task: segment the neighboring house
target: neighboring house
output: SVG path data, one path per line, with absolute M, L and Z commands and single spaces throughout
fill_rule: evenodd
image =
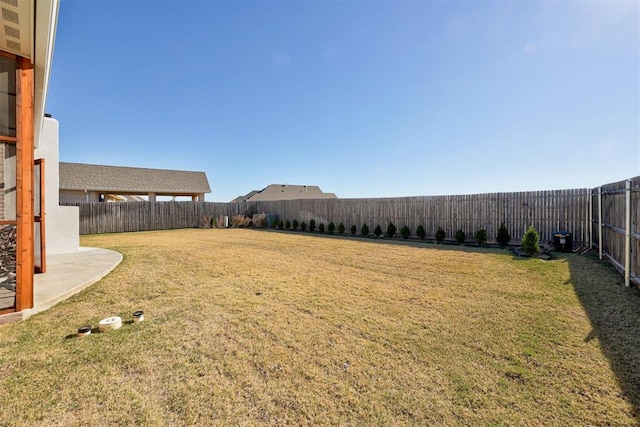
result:
M 78 251 L 78 208 L 57 207 L 57 121 L 45 117 L 44 110 L 51 66 L 59 6 L 59 0 L 2 0 L 0 19 L 0 109 L 0 228 L 4 237 L 4 251 L 15 250 L 12 262 L 0 266 L 0 273 L 5 274 L 3 284 L 8 288 L 14 287 L 15 299 L 12 307 L 0 307 L 0 314 L 33 308 L 33 291 L 34 273 L 46 271 L 46 250 L 63 250 L 73 247 Z
M 338 197 L 333 193 L 325 193 L 317 186 L 298 185 L 276 184 L 272 184 L 260 191 L 255 190 L 243 196 L 240 196 L 230 202 L 232 203 L 250 201 L 269 201 L 284 200 L 307 199 L 335 199 Z
M 125 201 L 137 201 L 144 200 L 139 196 L 147 196 L 150 201 L 155 201 L 157 196 L 188 196 L 194 201 L 203 201 L 205 193 L 210 193 L 211 191 L 205 172 L 201 172 L 170 170 L 72 163 L 60 162 L 59 166 L 60 176 L 60 201 L 73 203 L 82 202 Z

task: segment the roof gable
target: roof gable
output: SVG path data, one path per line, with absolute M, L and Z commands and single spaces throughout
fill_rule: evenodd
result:
M 276 184 L 272 184 L 260 191 L 253 191 L 244 196 L 241 196 L 233 200 L 234 202 L 243 201 L 268 201 L 285 200 L 308 199 L 319 199 L 338 198 L 334 193 L 325 193 L 317 186 L 298 185 Z

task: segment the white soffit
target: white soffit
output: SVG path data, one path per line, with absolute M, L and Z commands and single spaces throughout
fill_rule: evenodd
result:
M 33 1 L 25 0 L 0 0 L 0 50 L 13 53 L 33 60 L 33 42 L 32 38 L 33 32 Z

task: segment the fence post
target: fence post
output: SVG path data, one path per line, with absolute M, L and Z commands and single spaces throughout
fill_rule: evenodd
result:
M 589 191 L 588 213 L 587 218 L 587 229 L 588 249 L 591 249 L 593 245 L 592 233 L 593 225 L 593 193 L 591 188 Z
M 602 209 L 602 187 L 598 187 L 598 239 L 599 255 L 599 259 L 602 260 L 603 258 L 603 230 L 602 223 L 603 217 L 602 219 L 603 214 Z
M 630 243 L 631 227 L 631 180 L 627 180 L 625 188 L 625 262 L 625 286 L 628 287 L 630 286 L 630 271 L 631 249 Z

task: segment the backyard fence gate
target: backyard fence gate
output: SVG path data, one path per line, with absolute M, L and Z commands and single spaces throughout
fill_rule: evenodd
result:
M 640 250 L 640 236 L 639 232 L 640 216 L 640 176 L 631 179 L 608 184 L 591 190 L 591 207 L 593 243 L 598 249 L 600 259 L 605 259 L 613 265 L 624 277 L 626 287 L 632 282 L 640 286 L 640 258 L 638 254 Z

